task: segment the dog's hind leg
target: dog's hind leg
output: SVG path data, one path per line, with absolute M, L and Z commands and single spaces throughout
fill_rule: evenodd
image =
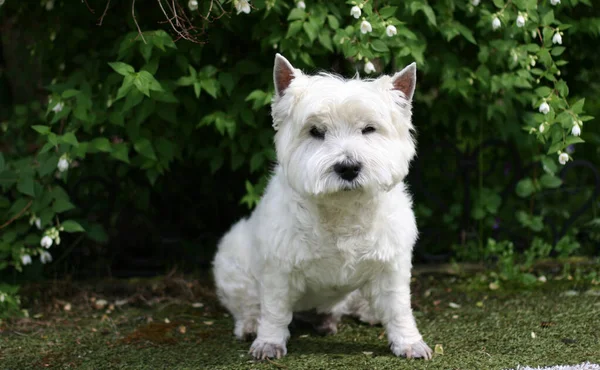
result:
M 234 334 L 239 340 L 249 340 L 256 334 L 257 326 L 257 320 L 260 314 L 260 304 L 256 280 L 250 272 L 250 254 L 252 237 L 246 220 L 241 220 L 225 235 L 219 244 L 217 253 L 213 263 L 213 271 L 217 295 L 221 303 L 232 315 L 235 321 Z

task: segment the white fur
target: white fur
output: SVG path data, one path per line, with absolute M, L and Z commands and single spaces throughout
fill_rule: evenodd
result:
M 380 322 L 385 326 L 392 351 L 397 355 L 430 358 L 431 353 L 418 330 L 410 307 L 410 287 L 412 248 L 418 236 L 410 197 L 403 182 L 415 153 L 411 119 L 411 91 L 395 91 L 392 84 L 396 77 L 409 78 L 403 71 L 393 77 L 383 76 L 375 80 L 346 80 L 326 74 L 308 76 L 293 67 L 278 54 L 275 68 L 291 68 L 294 76 L 290 85 L 274 97 L 272 108 L 278 164 L 262 199 L 250 217 L 238 222 L 221 240 L 214 262 L 214 273 L 219 299 L 235 318 L 235 335 L 239 338 L 256 332 L 257 336 L 250 350 L 256 358 L 285 356 L 292 313 L 312 309 L 333 315 L 336 319 L 345 314 L 355 315 L 370 323 Z M 351 184 L 333 171 L 334 164 L 348 160 L 362 163 L 360 174 Z M 313 125 L 326 130 L 325 139 L 316 139 L 308 133 Z M 376 128 L 375 132 L 364 134 L 360 131 L 369 124 Z M 414 65 L 408 72 L 414 74 Z

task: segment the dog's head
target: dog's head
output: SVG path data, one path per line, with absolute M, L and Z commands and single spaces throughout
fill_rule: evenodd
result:
M 401 181 L 407 175 L 410 162 L 415 154 L 415 143 L 411 133 L 414 129 L 411 122 L 411 103 L 416 81 L 416 64 L 411 64 L 393 76 L 382 76 L 373 80 L 345 79 L 328 74 L 308 75 L 295 68 L 282 56 L 277 54 L 275 60 L 274 73 L 275 93 L 272 104 L 273 127 L 277 130 L 275 141 L 278 160 L 291 187 L 304 195 L 323 195 L 345 191 L 375 192 L 388 190 Z

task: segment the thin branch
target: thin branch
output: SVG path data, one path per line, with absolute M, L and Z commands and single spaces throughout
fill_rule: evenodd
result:
M 2 229 L 6 227 L 19 218 L 27 211 L 32 204 L 33 201 L 31 199 L 26 206 L 18 213 L 10 219 L 7 222 L 0 226 L 0 229 Z
M 103 20 L 105 16 L 106 15 L 110 5 L 110 1 L 112 0 L 108 0 L 104 11 L 102 15 L 97 24 L 99 26 L 101 26 L 103 22 Z
M 90 13 L 95 14 L 95 11 L 89 6 L 91 5 L 89 5 L 87 0 L 82 0 L 82 2 L 84 2 L 90 12 Z
M 139 34 L 141 37 L 144 43 L 145 45 L 146 43 L 146 41 L 143 35 L 139 25 L 136 18 L 135 13 L 135 1 L 137 0 L 132 0 L 132 16 L 138 30 Z

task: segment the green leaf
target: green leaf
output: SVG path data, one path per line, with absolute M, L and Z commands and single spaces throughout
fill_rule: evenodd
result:
M 135 71 L 133 67 L 125 63 L 119 62 L 108 62 L 109 66 L 116 72 L 124 76 L 127 76 L 132 74 L 136 72 Z
M 52 207 L 53 211 L 57 213 L 61 213 L 75 208 L 75 206 L 66 198 L 62 197 L 57 199 L 56 199 Z
M 218 78 L 219 82 L 223 87 L 228 95 L 231 95 L 232 92 L 235 84 L 234 83 L 233 77 L 231 73 L 225 72 L 220 72 Z
M 67 99 L 76 96 L 80 94 L 80 91 L 73 89 L 66 89 L 61 95 L 62 98 Z
M 319 34 L 318 37 L 319 43 L 324 47 L 331 52 L 333 52 L 334 51 L 332 42 L 331 37 L 328 30 L 324 28 L 323 28 Z
M 547 26 L 551 25 L 552 22 L 554 22 L 554 14 L 553 10 L 549 10 L 542 18 L 542 24 L 543 26 Z
M 560 150 L 562 150 L 564 146 L 562 140 L 552 144 L 547 153 L 548 155 L 551 154 L 555 154 Z
M 290 23 L 286 36 L 287 40 L 288 39 L 296 35 L 302 28 L 304 22 L 299 20 L 298 20 Z
M 111 147 L 110 141 L 106 138 L 102 137 L 99 137 L 94 139 L 90 142 L 91 146 L 97 150 L 104 152 L 110 152 L 112 148 Z
M 199 98 L 201 91 L 201 84 L 198 82 L 194 82 L 193 86 L 194 90 L 194 91 L 196 98 Z
M 148 158 L 153 160 L 157 160 L 154 150 L 151 143 L 148 139 L 144 138 L 141 138 L 134 142 L 134 149 L 140 154 Z
M 134 76 L 132 75 L 126 75 L 124 79 L 122 84 L 117 93 L 116 101 L 122 98 L 132 89 L 134 80 Z
M 557 166 L 555 162 L 551 157 L 545 156 L 541 159 L 542 165 L 542 167 L 545 172 L 551 175 L 555 174 L 557 170 Z
M 34 180 L 32 176 L 30 175 L 25 175 L 21 177 L 20 178 L 17 184 L 17 190 L 23 194 L 31 196 L 35 196 L 34 189 Z
M 5 160 L 3 155 L 1 151 L 0 154 L 0 173 L 4 171 L 5 167 Z
M 387 45 L 381 40 L 380 39 L 376 39 L 372 41 L 371 46 L 374 51 L 381 52 L 385 52 L 389 51 L 389 49 Z
M 533 181 L 529 178 L 525 178 L 517 183 L 516 187 L 516 191 L 517 195 L 524 198 L 527 197 L 533 193 L 535 189 L 534 186 Z
M 39 133 L 43 135 L 46 135 L 50 133 L 51 132 L 51 128 L 49 126 L 39 125 L 36 125 L 32 126 L 32 130 L 33 129 Z
M 540 87 L 535 90 L 536 94 L 540 97 L 546 97 L 550 95 L 552 91 L 552 89 L 546 86 L 541 86 L 543 87 Z
M 216 99 L 217 97 L 217 89 L 218 87 L 215 79 L 205 79 L 200 81 L 201 87 L 210 95 L 214 98 Z
M 58 157 L 54 155 L 50 155 L 47 160 L 43 162 L 43 163 L 38 169 L 39 176 L 42 177 L 54 172 L 57 168 L 57 166 L 59 159 Z
M 126 143 L 118 143 L 113 145 L 113 149 L 111 152 L 111 156 L 126 163 L 130 163 L 129 158 L 128 151 L 128 147 Z
M 565 139 L 565 143 L 568 147 L 568 145 L 580 143 L 584 143 L 585 141 L 579 137 L 575 136 L 569 136 Z
M 312 43 L 316 39 L 318 35 L 318 31 L 316 27 L 313 23 L 309 22 L 302 22 L 302 27 L 306 33 Z
M 334 16 L 332 15 L 328 15 L 327 18 L 329 26 L 334 30 L 337 30 L 339 27 L 339 23 L 338 19 Z
M 67 220 L 61 223 L 62 228 L 63 226 L 64 231 L 69 233 L 80 232 L 84 232 L 85 230 L 80 224 L 75 221 L 71 220 Z
M 306 17 L 306 13 L 303 9 L 297 8 L 292 9 L 292 10 L 288 16 L 287 20 L 290 21 L 298 20 L 302 20 Z
M 560 187 L 562 183 L 561 179 L 553 175 L 547 173 L 543 175 L 542 175 L 540 179 L 541 184 L 545 187 L 548 188 L 556 188 Z
M 580 114 L 583 110 L 583 107 L 585 102 L 585 98 L 579 99 L 576 103 L 571 106 L 571 110 L 576 114 Z
M 386 19 L 396 14 L 397 7 L 393 6 L 384 6 L 386 7 L 381 8 L 378 13 L 384 19 Z
M 76 137 L 73 132 L 69 132 L 60 137 L 59 136 L 59 141 L 61 141 L 64 143 L 70 144 L 76 147 L 80 144 L 79 143 Z

